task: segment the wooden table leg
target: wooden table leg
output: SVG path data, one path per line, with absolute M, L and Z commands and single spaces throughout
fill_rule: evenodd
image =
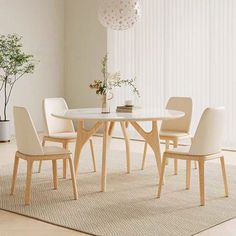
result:
M 84 145 L 89 139 L 97 130 L 102 124 L 102 122 L 98 122 L 89 130 L 84 129 L 84 121 L 78 121 L 77 133 L 77 137 L 75 151 L 74 161 L 75 173 L 76 177 L 78 173 L 79 162 L 82 149 Z
M 107 153 L 110 148 L 110 145 L 114 128 L 115 126 L 115 122 L 111 121 L 112 122 L 104 122 L 104 130 L 103 141 L 102 158 L 102 169 L 101 186 L 101 191 L 104 192 L 106 191 L 106 165 Z
M 128 175 L 130 172 L 130 152 L 129 139 L 130 141 L 129 135 L 127 130 L 128 126 L 128 122 L 120 122 L 121 127 L 123 135 L 124 135 L 124 137 L 126 148 L 126 154 L 127 170 Z M 111 121 L 109 126 L 108 127 L 108 134 L 107 149 L 109 150 L 112 137 L 113 131 L 115 126 L 115 122 L 113 121 Z
M 103 141 L 102 158 L 102 167 L 101 184 L 101 191 L 104 192 L 106 191 L 106 162 L 108 146 L 109 136 L 109 122 L 104 122 L 104 128 Z
M 67 159 L 64 159 L 63 162 L 63 178 L 66 179 L 67 171 Z M 63 148 L 68 150 L 68 142 L 63 142 Z
M 126 149 L 126 154 L 127 168 L 127 172 L 129 175 L 130 171 L 130 148 L 129 141 L 130 139 L 128 131 L 127 132 L 128 125 L 126 123 L 128 122 L 120 122 L 120 123 L 124 137 L 125 141 Z
M 174 159 L 174 174 L 177 175 L 178 175 L 178 160 L 176 159 Z M 178 146 L 178 140 L 174 140 L 173 144 L 174 148 L 177 148 Z
M 107 143 L 107 148 L 109 149 L 110 148 L 110 144 L 111 142 L 112 136 L 115 126 L 115 122 L 111 121 L 113 122 L 110 122 L 109 126 L 108 124 L 108 135 L 107 140 L 108 138 Z
M 157 168 L 159 173 L 159 177 L 160 177 L 161 171 L 161 158 L 160 143 L 159 134 L 158 130 L 157 121 L 152 121 L 152 128 L 151 132 L 145 132 L 143 128 L 136 122 L 130 122 L 131 124 L 136 130 L 144 139 L 150 146 L 152 149 L 154 153 L 156 161 Z
M 112 134 L 115 126 L 115 122 L 104 122 L 104 130 L 103 141 L 102 160 L 102 168 L 101 187 L 101 191 L 104 192 L 106 191 L 106 164 L 107 154 L 110 147 L 110 143 L 112 138 Z M 125 141 L 126 146 L 126 150 L 127 168 L 127 172 L 130 173 L 130 153 L 129 140 L 129 136 L 127 130 L 127 124 L 126 126 L 125 122 L 120 122 Z

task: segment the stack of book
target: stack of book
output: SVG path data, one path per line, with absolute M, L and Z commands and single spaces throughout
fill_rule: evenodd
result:
M 127 113 L 132 113 L 135 108 L 133 105 L 127 105 L 123 106 L 118 106 L 117 105 L 116 112 Z

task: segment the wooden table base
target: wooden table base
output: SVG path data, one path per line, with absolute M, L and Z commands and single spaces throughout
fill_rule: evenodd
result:
M 94 125 L 92 129 L 88 130 L 84 129 L 84 122 L 82 121 L 78 121 L 77 133 L 77 137 L 75 151 L 74 161 L 75 173 L 76 177 L 78 175 L 78 171 L 79 163 L 81 152 L 85 143 L 89 140 L 89 139 L 98 129 L 102 124 L 102 122 L 98 122 Z
M 159 176 L 160 178 L 161 168 L 161 157 L 160 142 L 158 130 L 157 121 L 152 121 L 152 130 L 149 132 L 144 131 L 144 129 L 136 122 L 130 122 L 131 124 L 142 137 L 143 137 L 146 142 L 147 143 L 149 144 L 153 151 L 155 156 L 157 168 L 158 170 Z
M 57 114 L 51 114 L 55 117 L 62 119 L 77 120 L 78 126 L 75 153 L 74 162 L 76 175 L 78 174 L 79 162 L 81 154 L 82 149 L 84 145 L 89 139 L 98 129 L 99 127 L 104 126 L 103 149 L 103 155 L 101 186 L 101 190 L 104 191 L 106 190 L 106 164 L 107 152 L 109 148 L 113 130 L 115 122 L 119 122 L 124 136 L 126 148 L 126 153 L 127 173 L 130 173 L 130 157 L 129 136 L 127 130 L 128 123 L 130 123 L 134 128 L 144 139 L 148 143 L 152 149 L 155 155 L 156 163 L 159 174 L 160 176 L 161 168 L 161 157 L 159 136 L 157 124 L 157 121 L 167 120 L 171 120 L 183 117 L 185 114 L 185 112 L 164 110 L 158 111 L 154 108 L 152 111 L 144 109 L 139 111 L 132 114 L 124 113 L 121 115 L 114 112 L 105 115 L 101 113 L 101 109 L 95 108 L 86 108 L 84 109 L 77 109 L 69 110 L 65 112 L 60 112 Z M 137 122 L 152 122 L 152 129 L 150 132 L 146 132 Z M 92 121 L 96 120 L 96 123 L 90 130 L 84 129 L 84 121 Z
M 77 134 L 77 138 L 75 152 L 74 162 L 76 177 L 78 174 L 79 163 L 81 152 L 82 150 L 84 145 L 97 130 L 103 125 L 104 127 L 103 141 L 102 160 L 102 168 L 101 187 L 101 191 L 105 192 L 106 188 L 106 163 L 107 155 L 112 137 L 113 131 L 115 126 L 115 122 L 97 122 L 90 130 L 84 129 L 84 122 L 82 121 L 78 121 Z M 126 148 L 126 154 L 127 172 L 129 175 L 130 171 L 130 147 L 129 142 L 130 140 L 127 128 L 128 128 L 127 123 L 125 122 L 120 122 L 121 128 L 124 136 Z

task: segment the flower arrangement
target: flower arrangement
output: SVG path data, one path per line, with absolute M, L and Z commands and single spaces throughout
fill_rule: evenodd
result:
M 107 53 L 102 60 L 102 70 L 103 80 L 95 80 L 88 86 L 92 89 L 94 89 L 96 90 L 96 94 L 101 95 L 105 95 L 112 94 L 111 91 L 113 88 L 117 87 L 128 86 L 132 88 L 133 93 L 140 97 L 140 93 L 135 84 L 136 80 L 136 77 L 133 77 L 135 78 L 128 80 L 127 78 L 126 80 L 122 79 L 121 78 L 120 72 L 117 72 L 112 74 L 108 72 L 107 66 L 108 58 Z

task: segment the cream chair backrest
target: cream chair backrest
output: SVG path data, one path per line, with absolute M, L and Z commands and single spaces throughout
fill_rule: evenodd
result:
M 47 135 L 63 132 L 74 132 L 74 129 L 73 122 L 69 120 L 64 119 L 60 119 L 52 116 L 53 113 L 62 112 L 68 110 L 68 107 L 64 99 L 65 98 L 47 98 L 43 100 L 43 113 L 46 126 L 46 131 Z
M 173 110 L 181 111 L 185 113 L 186 114 L 182 117 L 177 119 L 171 120 L 167 120 L 162 122 L 161 127 L 161 131 L 175 131 L 184 132 L 188 133 L 190 129 L 191 120 L 192 116 L 192 99 L 189 97 L 171 97 L 168 101 L 166 108 L 166 109 Z
M 190 148 L 190 154 L 195 155 L 208 155 L 217 153 L 221 151 L 222 140 L 223 136 L 224 128 L 225 115 L 225 111 L 224 107 L 220 107 L 218 108 L 207 108 L 203 113 L 198 126 L 196 132 L 192 141 L 192 144 Z
M 26 108 L 22 107 L 14 107 L 14 118 L 15 132 L 16 140 L 18 151 L 22 153 L 22 154 L 31 155 L 43 155 L 43 152 L 41 144 L 32 120 L 30 115 Z

